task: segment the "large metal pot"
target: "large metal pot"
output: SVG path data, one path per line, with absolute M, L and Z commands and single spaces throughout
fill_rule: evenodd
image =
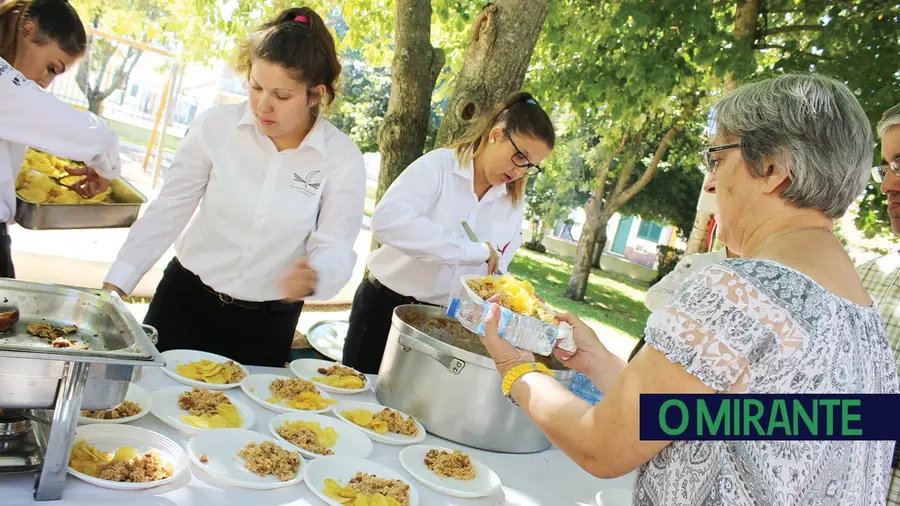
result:
M 536 453 L 550 448 L 550 442 L 522 410 L 514 405 L 501 393 L 502 380 L 491 358 L 464 350 L 421 332 L 404 321 L 404 317 L 415 315 L 439 319 L 448 319 L 441 308 L 419 305 L 406 305 L 395 308 L 392 324 L 378 377 L 376 395 L 379 401 L 386 406 L 402 411 L 419 420 L 429 433 L 473 448 L 508 453 Z M 568 388 L 576 375 L 572 370 L 555 370 L 557 380 Z

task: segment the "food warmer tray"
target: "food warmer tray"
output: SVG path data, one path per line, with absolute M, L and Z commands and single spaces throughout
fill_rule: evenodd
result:
M 114 408 L 123 402 L 130 382 L 135 380 L 144 366 L 161 367 L 166 363 L 154 345 L 156 331 L 152 327 L 140 325 L 117 294 L 107 291 L 4 279 L 0 279 L 0 311 L 16 307 L 20 313 L 20 319 L 8 332 L 0 334 L 0 409 L 52 410 L 44 422 L 49 428 L 43 465 L 37 474 L 34 494 L 35 500 L 55 500 L 60 498 L 65 480 L 66 468 L 80 409 L 101 410 Z M 26 334 L 27 324 L 43 322 L 55 325 L 76 325 L 79 331 L 74 338 L 87 344 L 90 349 L 52 348 L 45 340 Z
M 24 228 L 34 230 L 125 228 L 129 227 L 137 220 L 141 206 L 149 200 L 130 183 L 121 177 L 110 182 L 112 203 L 86 204 L 69 204 L 35 203 L 24 200 L 17 194 L 15 222 Z

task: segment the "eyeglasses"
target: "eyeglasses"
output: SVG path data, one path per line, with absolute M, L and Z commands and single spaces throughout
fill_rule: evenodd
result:
M 889 169 L 895 176 L 900 177 L 900 157 L 896 157 L 893 161 L 872 168 L 871 171 L 873 177 L 876 182 L 881 183 L 883 182 Z
M 529 159 L 522 153 L 512 139 L 508 130 L 504 130 L 505 135 L 515 150 L 514 154 L 511 158 L 512 162 L 518 167 L 526 168 L 526 174 L 530 176 L 536 175 L 544 170 L 539 165 L 531 163 Z
M 730 144 L 717 146 L 712 146 L 705 149 L 701 152 L 702 159 L 705 166 L 701 168 L 706 175 L 714 174 L 718 168 L 719 160 L 712 157 L 711 154 L 718 152 L 738 148 L 742 145 L 739 143 Z

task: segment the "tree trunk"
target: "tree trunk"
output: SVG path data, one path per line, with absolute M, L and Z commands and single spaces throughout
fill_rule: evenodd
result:
M 498 0 L 487 4 L 476 18 L 471 32 L 462 70 L 458 76 L 454 92 L 441 125 L 436 142 L 437 146 L 445 146 L 460 138 L 472 125 L 492 110 L 512 93 L 521 89 L 528 66 L 550 6 L 550 0 Z
M 394 41 L 395 45 L 392 66 L 392 83 L 387 113 L 378 136 L 379 151 L 382 157 L 376 201 L 380 199 L 392 183 L 406 167 L 422 155 L 429 123 L 431 99 L 437 78 L 446 60 L 443 51 L 432 46 L 430 41 L 432 8 L 430 0 L 396 0 L 395 7 Z M 372 248 L 377 248 L 378 244 L 373 237 Z
M 757 22 L 761 11 L 761 0 L 736 0 L 735 23 L 733 34 L 737 42 L 732 51 L 738 51 L 742 53 L 747 61 L 751 63 L 758 30 Z M 684 255 L 693 254 L 708 250 L 707 240 L 711 215 L 698 209 Z M 737 87 L 737 81 L 733 71 L 729 70 L 725 75 L 724 84 L 724 92 L 729 93 Z
M 704 211 L 698 209 L 695 218 L 686 248 L 686 255 L 700 252 L 704 252 L 708 250 L 707 238 L 708 234 L 711 215 Z
M 585 207 L 585 222 L 577 248 L 575 261 L 567 290 L 565 296 L 573 300 L 582 301 L 586 292 L 593 258 L 594 249 L 597 245 L 601 231 L 604 235 L 608 220 L 626 203 L 644 188 L 654 176 L 657 167 L 680 128 L 676 126 L 669 129 L 659 142 L 655 153 L 641 177 L 633 184 L 626 188 L 624 182 L 628 181 L 637 162 L 643 151 L 643 134 L 638 134 L 632 142 L 613 194 L 605 196 L 605 189 L 607 177 L 614 158 L 625 148 L 627 137 L 623 140 L 618 149 L 608 160 L 605 167 L 599 170 L 594 190 Z
M 99 116 L 101 115 L 101 108 L 104 98 L 98 98 L 93 92 L 88 98 L 88 110 L 93 113 Z
M 597 239 L 594 248 L 592 262 L 592 268 L 595 269 L 601 270 L 602 268 L 601 264 L 602 254 L 605 248 L 608 239 L 606 231 L 606 224 L 597 232 Z
M 585 221 L 577 247 L 572 274 L 566 291 L 565 296 L 573 300 L 582 301 L 587 290 L 591 267 L 592 258 L 600 227 L 605 228 L 609 218 L 602 216 L 603 209 L 601 204 L 602 196 L 602 187 L 599 193 L 596 187 L 594 192 L 589 199 L 585 206 Z

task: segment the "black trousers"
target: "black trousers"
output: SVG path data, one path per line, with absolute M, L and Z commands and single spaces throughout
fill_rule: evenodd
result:
M 12 259 L 11 248 L 11 238 L 8 233 L 8 226 L 5 222 L 0 225 L 0 278 L 15 278 L 15 271 Z
M 342 363 L 366 374 L 378 374 L 391 325 L 393 311 L 397 306 L 409 304 L 421 304 L 432 305 L 398 293 L 386 287 L 371 276 L 362 280 L 355 294 L 349 318 L 349 326 L 343 350 Z
M 177 259 L 173 259 L 166 268 L 149 307 L 144 323 L 154 326 L 159 332 L 158 350 L 191 349 L 220 354 L 245 365 L 282 367 L 289 361 L 291 348 L 297 323 L 303 306 L 303 302 L 289 303 L 281 301 L 259 302 L 246 302 L 219 296 L 197 276 L 182 266 Z

